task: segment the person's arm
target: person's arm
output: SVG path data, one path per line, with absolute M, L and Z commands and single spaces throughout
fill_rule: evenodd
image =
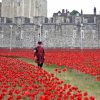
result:
M 34 57 L 36 57 L 37 53 L 37 48 L 34 48 Z
M 44 58 L 45 60 L 45 50 L 43 48 L 43 52 Z

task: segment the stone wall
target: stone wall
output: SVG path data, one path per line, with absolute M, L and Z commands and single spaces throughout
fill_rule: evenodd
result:
M 49 18 L 45 17 L 32 17 L 34 18 L 18 17 L 10 18 L 4 17 L 0 17 L 0 47 L 17 48 L 28 48 L 35 47 L 36 43 L 40 40 L 42 40 L 46 48 L 96 48 L 100 47 L 100 15 L 82 15 L 80 16 L 67 16 L 65 17 L 61 16 Z M 12 26 L 12 30 L 11 28 Z M 12 36 L 11 34 L 12 32 Z
M 84 24 L 84 27 L 79 27 L 75 24 L 56 24 L 50 23 L 52 24 L 45 23 L 40 27 L 41 26 L 34 24 L 30 24 L 30 23 L 28 24 L 17 25 L 15 24 L 0 24 L 0 47 L 6 47 L 10 48 L 10 44 L 11 44 L 11 48 L 31 48 L 36 46 L 37 41 L 39 41 L 41 36 L 41 40 L 43 41 L 45 47 L 48 48 L 96 48 L 100 47 L 100 45 L 98 36 L 98 29 L 95 24 L 91 25 L 92 24 Z M 11 30 L 11 25 L 13 26 Z M 11 33 L 12 31 L 12 35 L 11 37 Z M 39 34 L 40 32 L 41 34 L 41 35 Z

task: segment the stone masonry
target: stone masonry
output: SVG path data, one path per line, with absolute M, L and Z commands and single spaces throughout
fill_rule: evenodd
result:
M 82 10 L 80 15 L 80 13 L 75 14 L 77 15 L 71 15 L 66 9 L 66 12 L 63 8 L 62 12 L 58 11 L 56 14 L 55 12 L 51 18 L 47 18 L 47 0 L 2 0 L 1 14 L 0 19 L 0 47 L 4 47 L 12 49 L 13 48 L 30 48 L 35 47 L 37 42 L 40 41 L 42 41 L 46 49 L 47 48 L 82 48 L 80 49 L 87 48 L 99 48 L 100 46 L 100 15 L 97 15 L 96 13 L 96 9 L 94 6 L 94 14 L 83 14 L 83 12 Z
M 26 17 L 31 18 L 35 16 L 45 16 L 46 18 L 47 14 L 47 0 L 2 0 L 1 15 L 1 17 L 5 17 L 12 18 L 21 16 L 22 17 Z
M 31 18 L 21 17 L 16 17 L 12 18 L 2 17 L 0 19 L 0 47 L 15 48 L 30 48 L 35 47 L 36 43 L 40 40 L 43 41 L 45 47 L 48 48 L 99 48 L 100 46 L 100 15 L 96 15 L 92 14 L 93 15 L 86 14 L 88 15 L 76 15 L 72 16 L 70 15 L 66 16 L 62 16 L 58 15 L 59 16 L 53 16 L 52 18 L 42 17 L 34 17 L 30 19 Z

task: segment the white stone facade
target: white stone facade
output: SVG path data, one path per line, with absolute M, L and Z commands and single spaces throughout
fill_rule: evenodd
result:
M 2 1 L 1 16 L 4 17 L 9 17 L 10 18 L 22 16 L 20 17 L 26 17 L 31 18 L 35 16 L 42 16 L 47 17 L 47 0 L 2 0 Z

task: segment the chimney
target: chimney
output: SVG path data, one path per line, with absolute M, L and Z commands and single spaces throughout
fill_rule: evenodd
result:
M 83 15 L 83 10 L 81 8 L 81 15 Z
M 94 7 L 94 15 L 96 15 L 96 7 Z
M 67 8 L 65 14 L 66 12 L 66 16 L 68 12 Z
M 62 10 L 62 14 L 65 14 L 65 10 L 63 8 Z

